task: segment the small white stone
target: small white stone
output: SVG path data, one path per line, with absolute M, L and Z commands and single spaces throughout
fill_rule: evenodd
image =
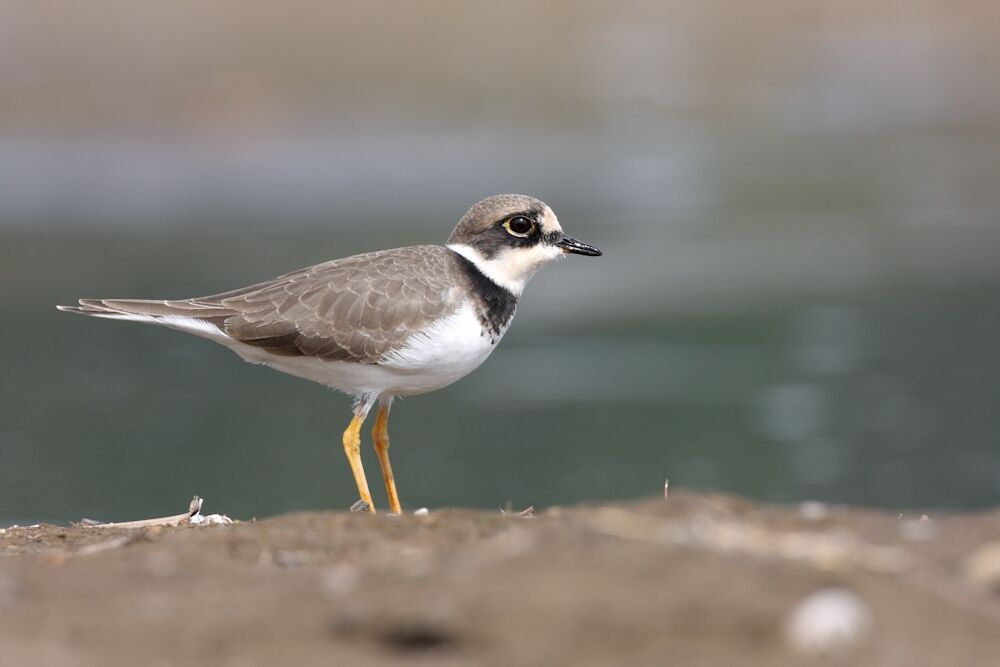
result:
M 799 504 L 798 509 L 799 516 L 805 520 L 814 521 L 824 520 L 830 516 L 830 508 L 824 503 L 817 501 L 806 501 Z
M 919 520 L 903 520 L 899 526 L 899 531 L 900 535 L 904 540 L 912 542 L 921 542 L 933 540 L 938 534 L 937 525 L 924 514 Z
M 963 568 L 966 579 L 974 585 L 995 592 L 1000 592 L 1000 540 L 984 544 L 971 553 L 964 563 Z
M 873 615 L 867 603 L 854 592 L 841 588 L 828 588 L 816 592 L 803 599 L 790 612 L 785 621 L 786 639 L 795 651 L 808 655 L 844 654 L 855 648 L 870 634 L 873 624 Z
M 217 514 L 204 515 L 196 514 L 189 519 L 189 523 L 196 525 L 208 525 L 229 524 L 233 522 L 228 516 Z
M 414 516 L 425 516 L 429 514 L 429 510 L 427 507 L 423 507 L 414 511 Z

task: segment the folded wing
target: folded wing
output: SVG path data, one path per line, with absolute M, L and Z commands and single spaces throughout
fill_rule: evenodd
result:
M 454 293 L 454 263 L 443 246 L 416 246 L 365 254 L 327 262 L 286 274 L 267 282 L 229 292 L 186 300 L 162 301 L 110 299 L 83 299 L 76 307 L 59 307 L 71 312 L 104 317 L 154 322 L 207 334 L 218 331 L 227 338 L 264 349 L 276 355 L 308 356 L 331 360 L 377 363 L 389 349 L 401 345 L 414 331 L 458 308 Z

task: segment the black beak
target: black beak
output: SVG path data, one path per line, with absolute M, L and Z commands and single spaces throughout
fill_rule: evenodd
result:
M 553 244 L 561 249 L 566 253 L 578 254 L 588 256 L 601 256 L 603 253 L 597 248 L 591 245 L 582 242 L 567 236 L 563 236 L 561 240 Z

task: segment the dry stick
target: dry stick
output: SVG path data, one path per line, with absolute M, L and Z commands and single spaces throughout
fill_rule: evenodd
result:
M 199 514 L 201 507 L 203 503 L 203 499 L 195 495 L 192 499 L 187 512 L 180 514 L 164 517 L 124 522 L 92 524 L 88 527 L 103 528 L 136 528 L 154 526 L 175 526 L 188 521 Z

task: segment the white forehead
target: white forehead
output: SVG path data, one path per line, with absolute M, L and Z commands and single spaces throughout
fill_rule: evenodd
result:
M 562 229 L 558 219 L 554 212 L 546 205 L 540 218 L 539 223 L 543 234 L 554 232 L 562 232 Z

